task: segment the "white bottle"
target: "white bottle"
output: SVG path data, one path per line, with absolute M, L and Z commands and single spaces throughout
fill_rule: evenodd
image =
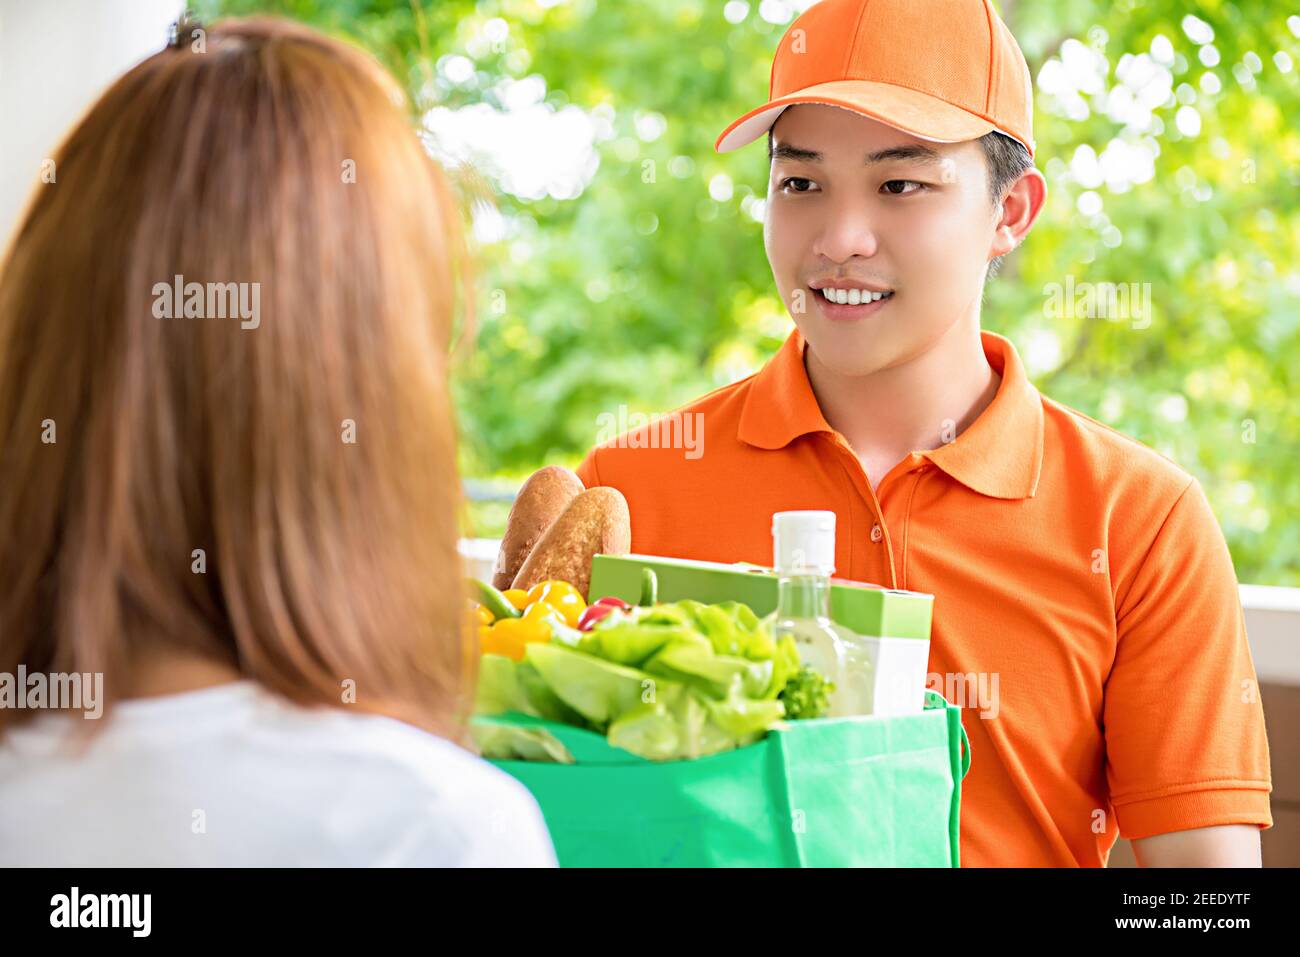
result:
M 830 576 L 834 570 L 835 513 L 830 511 L 787 511 L 773 514 L 774 567 L 779 579 L 778 608 L 767 620 L 775 636 L 791 635 L 798 647 L 801 661 L 817 670 L 837 686 L 830 698 L 829 718 L 861 713 L 855 708 L 846 666 L 850 654 L 830 616 Z

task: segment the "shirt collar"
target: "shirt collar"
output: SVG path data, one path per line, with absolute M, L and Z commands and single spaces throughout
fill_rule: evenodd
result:
M 1003 377 L 992 402 L 960 436 L 939 448 L 918 452 L 940 469 L 976 492 L 995 498 L 1020 499 L 1034 496 L 1041 472 L 1043 445 L 1043 414 L 1041 398 L 1028 379 L 1013 343 L 999 335 L 981 330 L 982 345 L 990 366 Z M 741 441 L 762 449 L 780 449 L 805 433 L 834 432 L 824 418 L 809 381 L 803 359 L 806 342 L 796 327 L 776 354 L 753 378 L 740 418 L 737 435 Z

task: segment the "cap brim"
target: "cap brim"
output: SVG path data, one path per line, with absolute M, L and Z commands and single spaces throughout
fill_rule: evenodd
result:
M 861 80 L 841 80 L 811 86 L 771 101 L 741 116 L 725 129 L 714 144 L 718 153 L 728 152 L 749 144 L 769 130 L 786 107 L 802 104 L 829 105 L 849 110 L 920 138 L 936 142 L 960 142 L 978 138 L 998 128 L 992 122 L 928 94 L 891 84 Z

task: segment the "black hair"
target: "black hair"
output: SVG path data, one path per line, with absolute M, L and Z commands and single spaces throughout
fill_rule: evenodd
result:
M 997 131 L 993 131 L 980 138 L 979 142 L 985 154 L 989 173 L 989 190 L 991 199 L 995 207 L 1001 204 L 1010 185 L 1019 179 L 1022 174 L 1034 166 L 1032 157 L 1023 144 Z M 1005 254 L 990 261 L 987 278 L 996 277 Z

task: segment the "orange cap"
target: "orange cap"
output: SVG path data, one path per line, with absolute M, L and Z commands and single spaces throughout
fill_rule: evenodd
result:
M 748 144 L 769 130 L 786 107 L 797 104 L 824 104 L 848 109 L 924 139 L 941 142 L 969 141 L 996 130 L 1022 143 L 1033 157 L 1035 149 L 1032 133 L 1032 85 L 1027 64 L 1017 43 L 988 0 L 822 0 L 798 17 L 783 37 L 773 60 L 768 102 L 733 121 L 719 137 L 714 148 L 723 153 Z

